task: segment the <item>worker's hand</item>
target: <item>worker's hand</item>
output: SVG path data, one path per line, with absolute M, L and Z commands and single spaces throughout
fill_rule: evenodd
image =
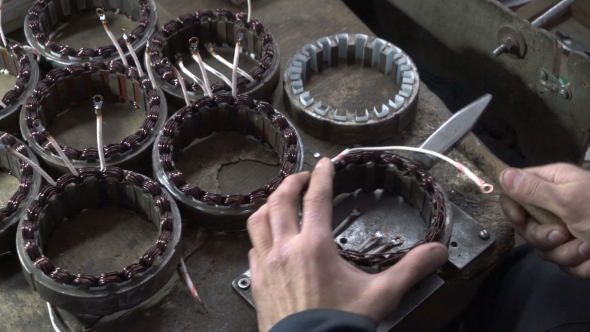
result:
M 545 166 L 520 170 L 511 168 L 504 171 L 500 176 L 500 182 L 505 194 L 500 199 L 503 210 L 512 222 L 516 232 L 535 248 L 541 258 L 556 263 L 565 271 L 579 278 L 590 279 L 590 173 L 575 166 L 567 164 L 554 164 Z M 543 208 L 555 214 L 563 220 L 565 224 L 556 224 L 542 225 L 526 213 L 524 209 L 516 202 L 527 204 Z
M 369 274 L 358 269 L 340 257 L 333 239 L 331 226 L 332 216 L 332 192 L 334 169 L 331 160 L 324 158 L 317 165 L 312 175 L 306 172 L 289 176 L 269 198 L 267 203 L 251 216 L 248 222 L 248 230 L 254 247 L 249 254 L 253 295 L 257 310 L 260 331 L 267 331 L 282 319 L 294 313 L 316 308 L 337 309 L 365 315 L 378 322 L 396 308 L 403 294 L 413 285 L 437 269 L 447 261 L 447 249 L 439 244 L 423 245 L 411 251 L 398 263 L 380 274 Z M 301 231 L 299 227 L 298 204 L 299 197 L 309 183 L 303 202 L 303 213 Z

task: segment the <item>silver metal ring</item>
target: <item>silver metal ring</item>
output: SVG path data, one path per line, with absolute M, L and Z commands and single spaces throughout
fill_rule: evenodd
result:
M 283 73 L 285 102 L 286 109 L 294 120 L 304 131 L 317 138 L 345 145 L 371 143 L 391 137 L 401 131 L 415 117 L 419 85 L 419 76 L 415 65 L 408 55 L 390 42 L 362 34 L 351 34 L 343 33 L 321 38 L 299 49 L 287 63 Z M 377 67 L 382 74 L 391 76 L 397 87 L 397 91 L 391 91 L 391 96 L 377 105 L 367 105 L 362 109 L 353 110 L 337 109 L 320 100 L 315 99 L 312 92 L 305 89 L 305 83 L 314 75 L 321 75 L 323 65 L 337 66 L 340 59 L 345 59 L 348 65 L 354 65 L 356 61 L 360 61 L 364 67 Z

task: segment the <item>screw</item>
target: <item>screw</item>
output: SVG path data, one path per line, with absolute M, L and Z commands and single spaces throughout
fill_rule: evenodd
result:
M 238 281 L 238 287 L 241 289 L 245 290 L 249 288 L 250 286 L 250 279 L 246 277 L 242 278 Z
M 484 229 L 485 230 L 480 231 L 479 234 L 480 239 L 484 240 L 488 240 L 490 237 L 490 235 L 488 231 Z
M 546 81 L 548 78 L 548 76 L 546 72 L 542 70 L 538 72 L 538 78 L 543 81 Z
M 558 93 L 561 98 L 565 100 L 566 100 L 570 99 L 570 95 L 568 91 L 564 89 L 561 89 Z
M 318 152 L 317 152 L 313 154 L 313 157 L 317 159 L 319 159 L 321 156 L 322 155 Z

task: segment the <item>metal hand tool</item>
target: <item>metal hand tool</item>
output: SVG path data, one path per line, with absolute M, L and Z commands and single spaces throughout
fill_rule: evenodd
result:
M 420 147 L 420 148 L 444 154 L 448 153 L 458 141 L 466 135 L 472 128 L 488 105 L 492 98 L 491 94 L 486 94 L 457 112 L 434 132 Z M 434 156 L 417 152 L 413 154 L 413 159 L 422 167 L 426 170 L 431 169 L 439 159 Z

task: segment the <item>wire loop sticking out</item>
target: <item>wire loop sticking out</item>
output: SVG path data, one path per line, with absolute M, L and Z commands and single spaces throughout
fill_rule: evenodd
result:
M 386 146 L 384 147 L 364 147 L 348 149 L 345 150 L 340 154 L 332 159 L 332 163 L 337 163 L 353 152 L 385 151 L 396 150 L 419 152 L 435 156 L 445 161 L 453 166 L 463 173 L 479 187 L 481 192 L 485 194 L 491 193 L 494 189 L 493 185 L 486 183 L 486 182 L 463 165 L 442 154 L 429 150 L 418 148 L 403 146 Z
M 46 138 L 59 156 L 61 157 L 63 161 L 70 171 L 74 176 L 78 176 L 78 172 L 73 165 L 63 150 L 57 142 L 52 136 L 45 128 L 42 124 L 41 119 L 37 119 L 33 121 L 33 126 L 37 132 L 46 137 Z
M 101 8 L 97 8 L 96 11 L 102 23 L 105 30 L 105 31 L 111 40 L 112 44 L 114 45 L 118 52 L 122 62 L 127 68 L 129 65 L 125 56 L 125 54 L 122 49 L 117 40 L 114 36 L 109 27 L 106 18 L 105 11 Z

